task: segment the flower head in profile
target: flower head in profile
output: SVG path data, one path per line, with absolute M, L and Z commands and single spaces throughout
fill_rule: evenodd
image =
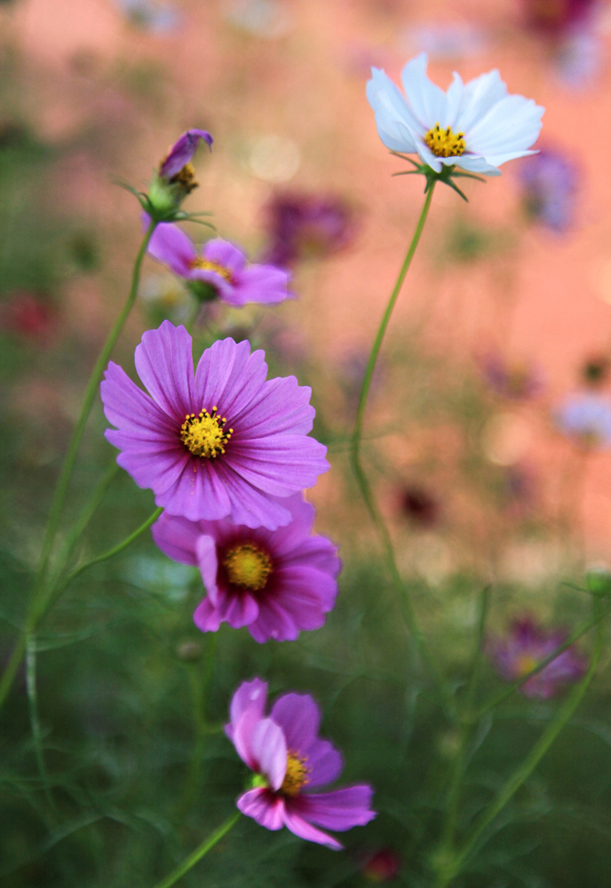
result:
M 556 232 L 564 232 L 572 226 L 574 219 L 577 193 L 578 173 L 576 165 L 559 151 L 541 150 L 539 155 L 529 158 L 521 165 L 520 173 L 525 209 L 531 219 Z
M 566 641 L 567 633 L 561 630 L 547 631 L 532 618 L 527 617 L 514 621 L 505 637 L 491 639 L 488 644 L 488 652 L 500 676 L 508 681 L 515 681 L 525 676 Z M 564 685 L 578 681 L 585 672 L 587 665 L 585 658 L 575 647 L 569 647 L 542 670 L 523 684 L 520 689 L 520 693 L 532 698 L 547 699 L 555 696 Z
M 241 685 L 232 698 L 230 709 L 230 722 L 225 729 L 239 756 L 255 774 L 251 788 L 239 797 L 237 805 L 240 811 L 268 829 L 279 830 L 284 826 L 301 838 L 337 849 L 342 847 L 338 841 L 317 827 L 339 831 L 366 824 L 376 816 L 370 807 L 373 790 L 369 785 L 356 785 L 322 793 L 311 791 L 336 780 L 342 772 L 342 758 L 330 742 L 319 738 L 320 712 L 311 696 L 289 693 L 279 698 L 272 707 L 270 715 L 266 716 L 267 683 L 256 678 Z
M 603 396 L 589 393 L 572 395 L 555 411 L 556 422 L 561 431 L 583 447 L 590 449 L 603 449 L 611 446 L 611 402 Z
M 166 319 L 157 330 L 145 332 L 135 352 L 135 367 L 149 394 L 137 387 L 119 366 L 110 362 L 100 389 L 107 419 L 117 428 L 106 430 L 107 440 L 121 451 L 116 460 L 141 487 L 154 490 L 156 503 L 172 515 L 181 515 L 193 521 L 228 518 L 236 524 L 273 529 L 288 524 L 293 517 L 286 498 L 316 483 L 318 475 L 330 468 L 324 457 L 326 448 L 309 436 L 315 412 L 309 403 L 311 388 L 299 386 L 295 377 L 266 380 L 267 368 L 262 350 L 251 352 L 248 341 L 219 340 L 204 352 L 194 373 L 191 337 L 183 326 L 176 327 Z
M 176 218 L 185 217 L 179 213 L 182 202 L 198 185 L 195 179 L 195 172 L 191 162 L 200 141 L 204 141 L 211 148 L 214 138 L 206 131 L 198 129 L 190 129 L 181 135 L 177 142 L 172 146 L 160 163 L 158 169 L 151 182 L 148 195 L 143 194 L 131 188 L 127 187 L 138 199 L 146 213 L 157 222 L 170 221 Z
M 203 632 L 217 631 L 223 621 L 235 628 L 246 627 L 257 642 L 295 640 L 301 630 L 319 629 L 335 602 L 340 564 L 336 548 L 326 537 L 311 535 L 315 509 L 298 495 L 285 501 L 293 519 L 289 524 L 272 532 L 263 528 L 254 529 L 233 524 L 227 520 L 191 522 L 184 518 L 163 514 L 152 527 L 153 538 L 160 549 L 173 560 L 199 567 L 207 595 L 195 611 L 194 622 Z
M 337 197 L 293 192 L 276 194 L 267 208 L 270 243 L 265 255 L 266 261 L 284 267 L 291 267 L 300 259 L 314 257 L 318 258 L 327 256 L 340 250 L 350 244 L 355 234 L 356 224 L 353 211 L 346 202 Z
M 449 89 L 445 92 L 429 80 L 426 73 L 427 57 L 423 52 L 405 65 L 402 72 L 403 93 L 381 69 L 372 68 L 372 78 L 367 85 L 367 98 L 374 111 L 378 132 L 383 143 L 394 152 L 418 155 L 424 167 L 418 169 L 430 178 L 434 173 L 446 181 L 451 173 L 455 175 L 475 174 L 500 175 L 499 166 L 508 161 L 534 153 L 531 148 L 539 135 L 544 109 L 520 95 L 509 95 L 497 69 L 465 83 L 456 72 Z
M 280 302 L 290 297 L 288 289 L 289 276 L 287 272 L 271 265 L 249 264 L 245 256 L 236 246 L 219 238 L 208 240 L 199 251 L 185 233 L 176 224 L 162 223 L 157 226 L 149 243 L 148 251 L 151 256 L 166 265 L 177 275 L 190 283 L 197 295 L 219 300 L 231 306 L 240 307 L 248 303 L 272 304 Z

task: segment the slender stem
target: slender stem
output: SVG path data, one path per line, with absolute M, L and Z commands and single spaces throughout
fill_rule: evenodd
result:
M 365 414 L 373 376 L 387 329 L 405 278 L 420 240 L 430 207 L 435 185 L 434 180 L 428 189 L 423 207 L 414 233 L 384 313 L 369 356 L 360 392 L 354 429 L 351 439 L 351 463 L 361 495 L 380 539 L 392 581 L 397 593 L 406 625 L 413 640 L 416 657 L 423 655 L 423 638 L 409 593 L 402 579 L 397 565 L 391 536 L 379 509 L 361 461 L 361 447 Z M 433 659 L 425 654 L 428 664 L 434 676 L 442 695 L 446 697 L 446 701 L 453 709 L 453 702 L 449 695 L 444 694 L 443 683 Z
M 145 234 L 135 261 L 128 297 L 99 355 L 88 383 L 80 415 L 73 433 L 57 484 L 51 506 L 29 608 L 24 629 L 20 634 L 0 681 L 0 709 L 8 695 L 26 650 L 27 635 L 34 631 L 40 618 L 44 612 L 53 592 L 53 584 L 46 582 L 49 562 L 69 484 L 86 423 L 96 396 L 100 379 L 137 296 L 141 265 L 157 223 L 151 221 Z M 61 572 L 62 564 L 57 571 Z
M 135 261 L 128 297 L 99 355 L 90 377 L 85 394 L 80 415 L 73 433 L 60 474 L 51 507 L 41 553 L 39 575 L 44 576 L 57 530 L 68 487 L 87 420 L 98 392 L 98 386 L 111 354 L 137 297 L 141 266 L 157 222 L 151 221 L 145 234 Z
M 482 591 L 480 609 L 480 615 L 471 670 L 466 695 L 459 747 L 454 764 L 448 795 L 447 813 L 442 838 L 440 845 L 443 853 L 451 854 L 454 842 L 459 810 L 462 786 L 467 765 L 469 746 L 477 720 L 474 716 L 474 700 L 482 662 L 486 621 L 488 612 L 490 595 L 490 587 L 485 587 Z
M 515 681 L 486 704 L 479 710 L 476 717 L 478 720 L 484 715 L 491 711 L 508 698 L 534 676 L 538 674 L 583 636 L 592 628 L 602 622 L 611 612 L 611 605 L 604 609 L 598 608 L 595 616 L 586 621 L 571 634 L 562 645 L 557 648 L 528 673 Z
M 438 883 L 438 888 L 447 888 L 460 872 L 464 863 L 471 854 L 488 827 L 513 797 L 518 790 L 531 775 L 578 707 L 582 700 L 594 676 L 604 648 L 605 626 L 603 621 L 599 619 L 597 636 L 589 668 L 584 678 L 563 705 L 554 720 L 543 733 L 524 761 L 506 781 L 490 807 L 481 816 L 460 851 L 453 860 L 444 877 Z
M 32 634 L 28 634 L 26 640 L 26 683 L 30 721 L 36 759 L 44 793 L 51 812 L 56 815 L 55 805 L 50 791 L 48 774 L 45 761 L 42 740 L 42 733 L 39 716 L 36 674 L 36 643 L 35 638 Z
M 64 588 L 84 572 L 96 564 L 109 560 L 122 552 L 127 548 L 144 532 L 153 524 L 163 511 L 163 507 L 158 507 L 136 530 L 120 543 L 103 553 L 85 563 L 71 573 L 66 579 L 61 588 Z
M 240 812 L 238 811 L 227 820 L 216 830 L 197 848 L 170 874 L 160 882 L 155 885 L 155 888 L 170 888 L 199 862 L 231 829 L 240 817 Z
M 178 808 L 179 812 L 179 819 L 183 819 L 190 807 L 196 794 L 200 791 L 200 778 L 202 766 L 202 761 L 207 737 L 210 732 L 206 715 L 206 706 L 212 675 L 214 661 L 218 639 L 218 633 L 212 633 L 207 637 L 202 670 L 196 670 L 195 664 L 190 667 L 190 677 L 196 737 Z

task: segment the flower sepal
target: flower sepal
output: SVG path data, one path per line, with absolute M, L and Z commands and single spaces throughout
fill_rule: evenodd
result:
M 486 180 L 482 177 L 462 170 L 455 165 L 443 165 L 441 171 L 437 172 L 426 163 L 418 163 L 409 156 L 396 151 L 389 152 L 413 165 L 414 169 L 410 170 L 393 173 L 392 176 L 413 175 L 422 175 L 426 177 L 426 182 L 424 191 L 425 195 L 435 183 L 440 182 L 450 187 L 459 194 L 462 199 L 468 202 L 468 198 L 453 180 L 456 178 L 467 178 L 474 179 L 485 184 Z
M 127 191 L 135 197 L 146 214 L 156 225 L 165 222 L 183 222 L 188 221 L 204 225 L 216 232 L 216 227 L 211 223 L 203 220 L 199 217 L 213 215 L 209 212 L 188 213 L 181 209 L 179 205 L 163 200 L 155 200 L 154 190 L 152 186 L 150 192 L 139 191 L 128 183 L 121 180 L 116 180 L 115 184 Z
M 264 789 L 269 788 L 269 782 L 267 778 L 264 774 L 256 773 L 258 774 L 253 774 L 251 778 L 246 785 L 246 791 L 254 789 Z
M 199 303 L 203 304 L 211 302 L 218 301 L 219 297 L 218 291 L 213 285 L 206 281 L 200 280 L 190 280 L 187 285 L 190 291 L 195 297 Z

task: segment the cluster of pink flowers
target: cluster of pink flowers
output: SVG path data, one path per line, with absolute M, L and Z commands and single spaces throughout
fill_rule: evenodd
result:
M 112 427 L 105 436 L 120 452 L 116 460 L 142 488 L 151 488 L 163 513 L 151 530 L 156 544 L 170 558 L 199 568 L 206 594 L 193 616 L 201 632 L 215 632 L 224 621 L 236 629 L 245 627 L 257 642 L 296 640 L 301 631 L 319 629 L 335 603 L 340 565 L 336 546 L 327 538 L 312 534 L 315 512 L 302 495 L 328 467 L 325 447 L 309 435 L 315 415 L 310 388 L 299 385 L 295 377 L 268 379 L 264 352 L 226 337 L 205 350 L 194 370 L 191 337 L 185 328 L 165 320 L 158 329 L 145 332 L 135 352 L 135 367 L 146 391 L 137 386 L 118 365 L 110 362 L 100 389 L 105 413 Z M 370 808 L 371 787 L 359 786 L 324 794 L 310 794 L 309 789 L 333 781 L 341 771 L 341 758 L 328 742 L 316 738 L 320 716 L 312 697 L 289 694 L 277 701 L 269 718 L 264 715 L 266 684 L 259 679 L 241 685 L 233 699 L 228 734 L 240 756 L 256 774 L 256 786 L 240 797 L 237 807 L 266 827 L 277 830 L 284 825 L 303 838 L 339 849 L 340 844 L 311 824 L 341 830 L 367 823 L 374 815 Z M 239 306 L 247 302 L 274 303 L 287 298 L 288 273 L 271 265 L 248 265 L 245 256 L 234 246 L 216 237 L 198 251 L 185 234 L 163 214 L 172 212 L 164 208 L 149 243 L 149 253 L 191 284 L 197 296 Z M 194 188 L 190 161 L 199 142 L 213 143 L 206 131 L 192 130 L 184 134 L 161 163 L 155 182 L 160 187 Z

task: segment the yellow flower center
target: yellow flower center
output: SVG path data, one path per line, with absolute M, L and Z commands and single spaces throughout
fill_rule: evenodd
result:
M 193 455 L 208 458 L 215 458 L 220 454 L 225 454 L 225 446 L 233 433 L 233 429 L 225 430 L 227 419 L 218 415 L 218 409 L 215 405 L 210 413 L 204 408 L 198 415 L 192 414 L 187 415 L 181 427 L 180 436 L 184 445 Z
M 201 269 L 214 272 L 230 283 L 232 282 L 233 278 L 231 271 L 221 264 L 213 260 L 209 260 L 203 257 L 197 257 L 189 262 L 189 266 L 193 269 Z
M 516 661 L 516 669 L 517 675 L 520 679 L 525 676 L 535 669 L 539 663 L 538 659 L 531 655 L 526 654 L 518 657 Z
M 441 130 L 439 122 L 434 127 L 429 130 L 423 138 L 426 144 L 436 156 L 441 157 L 461 156 L 465 152 L 466 148 L 463 131 L 455 134 L 450 127 Z
M 184 167 L 169 180 L 171 184 L 179 184 L 186 195 L 190 194 L 194 189 L 198 187 L 198 183 L 195 179 L 195 171 L 193 166 L 188 162 Z
M 266 552 L 254 544 L 248 543 L 234 546 L 227 551 L 223 559 L 223 565 L 227 572 L 231 584 L 243 587 L 251 591 L 259 591 L 264 588 L 273 569 L 271 557 Z
M 309 782 L 308 776 L 311 769 L 306 766 L 307 757 L 301 756 L 294 752 L 288 750 L 287 757 L 286 773 L 280 789 L 282 793 L 291 797 L 298 795 L 302 787 Z

